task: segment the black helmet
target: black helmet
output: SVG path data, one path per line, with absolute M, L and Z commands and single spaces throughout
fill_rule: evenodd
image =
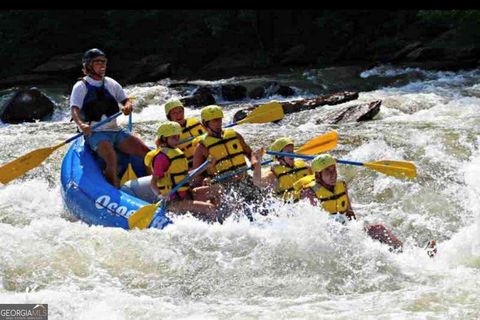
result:
M 91 61 L 92 60 L 97 57 L 102 56 L 106 57 L 106 54 L 102 51 L 100 49 L 94 48 L 93 49 L 87 50 L 84 54 L 82 59 L 82 63 L 88 65 Z

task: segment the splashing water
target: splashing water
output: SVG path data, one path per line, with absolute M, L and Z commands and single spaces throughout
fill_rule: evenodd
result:
M 174 223 L 163 230 L 128 231 L 87 225 L 71 216 L 63 207 L 60 193 L 59 172 L 66 146 L 57 151 L 36 169 L 0 188 L 0 302 L 5 303 L 49 303 L 50 319 L 188 319 L 225 319 L 357 318 L 474 319 L 480 316 L 480 108 L 478 86 L 480 71 L 440 72 L 383 67 L 364 71 L 357 81 L 385 78 L 386 84 L 360 94 L 359 99 L 345 105 L 349 105 L 379 99 L 383 101 L 380 113 L 373 121 L 332 125 L 316 124 L 318 109 L 291 114 L 278 124 L 247 124 L 236 127 L 253 149 L 268 145 L 278 136 L 289 135 L 300 145 L 315 136 L 335 128 L 339 134 L 339 146 L 331 152 L 337 158 L 365 162 L 385 159 L 414 161 L 419 175 L 416 180 L 399 180 L 362 167 L 339 165 L 339 174 L 348 184 L 351 198 L 358 220 L 344 226 L 329 220 L 324 212 L 303 201 L 291 205 L 270 200 L 267 217 L 255 213 L 253 223 L 240 213 L 229 218 L 221 225 L 204 223 L 187 214 L 173 218 Z M 2 147 L 0 161 L 4 163 L 37 148 L 53 145 L 73 135 L 76 129 L 70 121 L 66 102 L 50 122 L 0 126 Z M 147 144 L 153 145 L 153 135 L 160 121 L 165 119 L 162 103 L 178 96 L 168 88 L 168 81 L 126 87 L 127 94 L 135 97 L 134 129 Z M 391 253 L 386 246 L 369 238 L 363 230 L 363 222 L 384 222 L 404 243 L 404 253 Z M 295 86 L 298 99 L 317 91 L 318 73 L 314 70 L 281 75 L 283 81 Z M 423 248 L 429 239 L 436 239 L 439 252 L 435 258 L 429 258 Z M 221 79 L 207 84 L 240 82 L 254 83 L 266 77 Z M 395 87 L 387 78 L 411 74 L 410 81 Z M 240 107 L 225 107 L 226 123 Z M 187 116 L 199 116 L 200 110 L 186 109 Z M 120 123 L 126 125 L 128 117 L 119 117 Z M 325 108 L 332 111 L 344 105 Z M 65 101 L 67 97 L 56 97 L 57 101 Z

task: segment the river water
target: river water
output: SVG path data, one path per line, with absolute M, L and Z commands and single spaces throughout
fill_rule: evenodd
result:
M 295 70 L 282 74 L 198 82 L 206 84 L 237 83 L 251 86 L 273 79 L 296 88 L 296 98 L 313 96 L 334 89 L 361 90 L 359 98 L 344 105 L 382 99 L 381 111 L 373 121 L 332 125 L 315 124 L 321 109 L 291 114 L 278 124 L 247 124 L 235 127 L 254 149 L 269 145 L 277 136 L 290 135 L 300 145 L 315 136 L 334 129 L 339 132 L 339 145 L 332 153 L 336 158 L 366 162 L 384 159 L 413 161 L 417 167 L 417 180 L 401 180 L 361 167 L 338 164 L 340 177 L 348 183 L 357 221 L 344 228 L 328 220 L 325 213 L 305 202 L 289 205 L 274 204 L 273 214 L 251 223 L 245 218 L 227 220 L 223 225 L 208 225 L 189 216 L 174 217 L 174 223 L 163 230 L 130 231 L 86 225 L 64 210 L 60 190 L 60 166 L 67 147 L 57 150 L 38 168 L 0 188 L 0 303 L 48 303 L 51 319 L 480 319 L 480 70 L 452 72 L 429 71 L 381 66 L 340 82 L 318 70 Z M 0 163 L 5 163 L 38 148 L 55 145 L 76 133 L 73 123 L 69 122 L 68 95 L 59 88 L 41 88 L 60 106 L 50 121 L 16 125 L 0 124 Z M 151 146 L 158 122 L 165 117 L 161 104 L 176 95 L 167 88 L 168 80 L 125 87 L 127 93 L 136 97 L 133 129 Z M 372 240 L 362 230 L 364 221 L 385 223 L 404 243 L 404 253 L 391 253 L 386 246 Z M 422 248 L 429 239 L 437 239 L 439 253 L 432 260 Z M 241 106 L 232 106 L 225 111 L 229 120 Z M 187 109 L 187 115 L 199 116 L 199 110 Z M 121 116 L 118 121 L 126 125 L 127 117 Z M 341 106 L 326 107 L 321 110 L 335 110 Z M 4 100 L 10 91 L 4 91 Z

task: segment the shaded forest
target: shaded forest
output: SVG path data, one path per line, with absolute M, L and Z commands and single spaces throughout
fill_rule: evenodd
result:
M 118 75 L 129 72 L 129 67 L 144 57 L 150 56 L 170 65 L 169 75 L 173 77 L 206 76 L 232 76 L 252 70 L 256 71 L 295 66 L 320 67 L 351 64 L 370 64 L 395 61 L 394 56 L 400 61 L 405 60 L 418 61 L 447 59 L 452 54 L 448 50 L 459 48 L 463 50 L 457 60 L 462 58 L 462 54 L 469 59 L 474 59 L 480 46 L 480 10 L 427 11 L 423 10 L 227 10 L 114 10 L 106 11 L 56 10 L 52 11 L 34 10 L 13 10 L 0 12 L 0 57 L 4 67 L 0 69 L 1 78 L 28 73 L 53 57 L 76 53 L 83 53 L 87 48 L 98 47 L 106 51 L 110 59 L 122 60 L 116 64 Z M 409 46 L 425 49 L 414 57 L 401 57 L 398 52 Z M 469 62 L 474 67 L 479 63 L 477 59 Z

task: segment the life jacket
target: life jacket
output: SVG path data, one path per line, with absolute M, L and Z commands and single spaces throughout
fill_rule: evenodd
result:
M 214 170 L 208 169 L 207 171 L 210 176 L 218 175 L 228 171 L 234 170 L 242 167 L 246 167 L 245 152 L 237 136 L 236 132 L 232 129 L 225 129 L 222 134 L 221 138 L 214 137 L 209 135 L 203 136 L 199 141 L 208 151 L 209 155 L 211 155 L 217 160 Z
M 304 177 L 311 174 L 311 172 L 309 168 L 303 160 L 295 159 L 293 167 L 289 167 L 280 164 L 272 165 L 271 170 L 276 177 L 278 181 L 275 190 L 274 190 L 276 194 L 282 196 L 286 200 L 291 199 L 295 200 L 299 200 L 300 196 L 300 193 L 295 191 L 293 186 L 295 182 Z
M 325 210 L 331 214 L 342 213 L 340 214 L 346 213 L 349 203 L 346 191 L 346 187 L 345 182 L 341 181 L 337 181 L 333 192 L 332 192 L 320 184 L 316 183 L 314 175 L 309 175 L 297 181 L 294 185 L 295 190 L 310 188 L 314 193 L 317 199 L 321 202 L 322 206 Z
M 182 132 L 180 136 L 180 141 L 186 139 L 199 136 L 207 132 L 207 131 L 203 126 L 199 120 L 195 118 L 186 119 L 185 127 L 182 128 Z M 198 143 L 198 140 L 194 139 L 192 140 L 178 145 L 178 149 L 179 148 L 184 152 L 186 157 L 187 157 L 188 162 L 190 168 L 193 162 L 193 156 L 195 148 Z
M 188 175 L 188 163 L 186 158 L 184 154 L 181 150 L 177 148 L 172 148 L 162 147 L 151 151 L 147 153 L 144 159 L 144 162 L 146 166 L 150 167 L 153 172 L 153 167 L 155 159 L 160 153 L 162 153 L 167 156 L 170 162 L 170 165 L 162 178 L 157 181 L 157 185 L 162 195 L 166 195 L 180 182 Z M 180 187 L 177 192 L 189 190 L 189 185 L 185 185 Z
M 87 93 L 83 101 L 83 104 L 81 110 L 81 115 L 84 121 L 92 122 L 93 121 L 97 122 L 101 120 L 102 115 L 110 116 L 120 111 L 118 104 L 116 100 L 105 87 L 103 81 L 101 86 L 97 87 L 90 84 L 84 79 L 80 80 L 84 83 L 87 89 Z

